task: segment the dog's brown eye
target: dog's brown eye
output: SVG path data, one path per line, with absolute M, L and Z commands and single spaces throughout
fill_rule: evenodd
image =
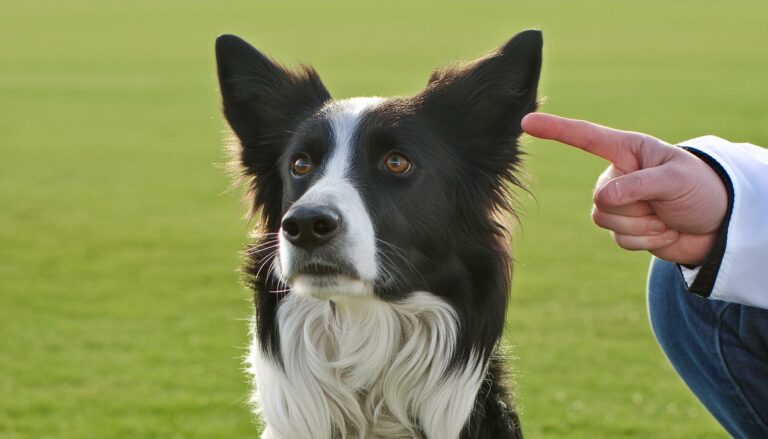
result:
M 312 171 L 314 167 L 311 162 L 310 158 L 305 154 L 304 154 L 297 157 L 294 161 L 292 167 L 292 171 L 294 175 L 301 176 L 305 175 Z
M 392 173 L 397 174 L 403 174 L 407 172 L 411 169 L 412 165 L 410 161 L 407 157 L 400 153 L 392 152 L 385 159 L 384 164 L 387 170 Z

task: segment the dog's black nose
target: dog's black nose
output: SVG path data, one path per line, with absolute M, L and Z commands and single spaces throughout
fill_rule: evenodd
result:
M 282 233 L 285 238 L 295 246 L 308 250 L 321 246 L 331 240 L 338 232 L 340 228 L 340 217 L 337 213 L 330 209 L 321 207 L 295 207 L 288 212 L 283 218 L 282 223 Z

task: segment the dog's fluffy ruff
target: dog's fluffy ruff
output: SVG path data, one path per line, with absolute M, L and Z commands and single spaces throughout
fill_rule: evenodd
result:
M 411 438 L 423 435 L 432 438 L 457 438 L 473 410 L 474 398 L 481 386 L 486 367 L 475 354 L 462 369 L 449 368 L 458 332 L 457 315 L 453 308 L 443 300 L 427 292 L 418 292 L 399 302 L 386 302 L 376 299 L 350 299 L 335 303 L 295 294 L 285 298 L 277 310 L 281 343 L 281 359 L 272 358 L 254 342 L 248 357 L 249 372 L 253 375 L 256 389 L 251 399 L 269 425 L 262 438 Z

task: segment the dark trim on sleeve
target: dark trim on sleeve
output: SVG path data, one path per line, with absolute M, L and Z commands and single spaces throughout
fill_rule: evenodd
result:
M 721 179 L 727 191 L 728 203 L 727 210 L 722 223 L 718 231 L 718 236 L 712 248 L 701 265 L 698 273 L 693 283 L 689 286 L 688 291 L 703 297 L 709 297 L 713 290 L 727 245 L 727 238 L 728 228 L 732 214 L 734 202 L 734 189 L 733 184 L 729 176 L 723 167 L 713 158 L 709 155 L 701 151 L 694 148 L 681 145 L 683 149 L 695 155 L 709 165 Z

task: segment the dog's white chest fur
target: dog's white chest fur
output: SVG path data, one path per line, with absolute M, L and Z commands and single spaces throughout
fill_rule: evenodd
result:
M 471 412 L 485 372 L 485 365 L 474 356 L 461 370 L 449 369 L 458 330 L 456 312 L 445 301 L 429 293 L 417 292 L 401 302 L 390 303 L 374 299 L 349 299 L 334 303 L 292 293 L 282 301 L 277 311 L 282 365 L 275 359 L 265 355 L 254 340 L 248 361 L 256 386 L 252 399 L 267 424 L 262 438 L 287 439 L 375 438 L 420 437 L 449 439 L 458 437 Z

